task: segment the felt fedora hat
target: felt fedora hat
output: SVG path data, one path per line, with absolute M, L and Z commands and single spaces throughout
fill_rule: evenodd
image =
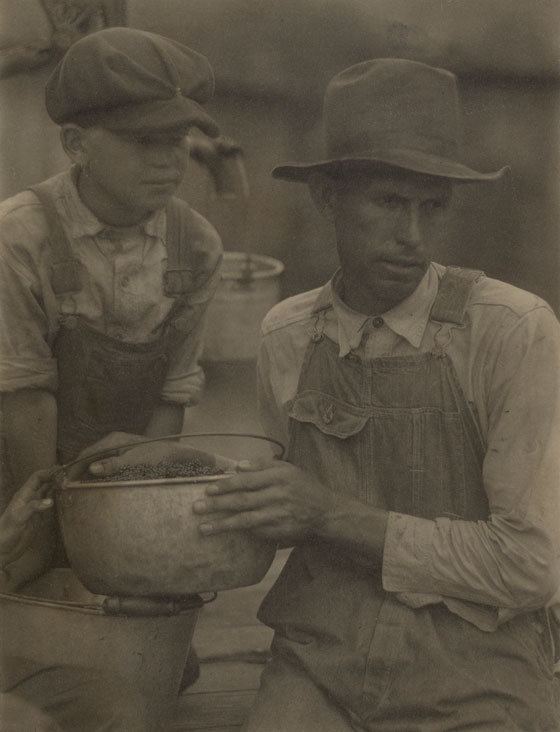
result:
M 459 161 L 459 134 L 461 127 L 461 117 L 456 78 L 451 72 L 414 61 L 388 58 L 370 60 L 354 65 L 338 74 L 330 81 L 325 94 L 323 110 L 326 156 L 324 160 L 310 163 L 280 165 L 273 170 L 274 177 L 292 181 L 306 182 L 311 173 L 317 171 L 334 172 L 342 166 L 387 166 L 428 175 L 447 178 L 459 182 L 472 182 L 498 179 L 508 167 L 486 174 L 471 168 Z
M 156 34 L 131 28 L 112 27 L 87 35 L 73 44 L 55 68 L 46 84 L 45 97 L 47 112 L 57 124 L 73 122 L 85 127 L 100 126 L 110 130 L 135 132 L 195 126 L 214 138 L 219 134 L 219 127 L 201 105 L 213 98 L 214 78 L 213 71 L 206 57 L 178 42 Z

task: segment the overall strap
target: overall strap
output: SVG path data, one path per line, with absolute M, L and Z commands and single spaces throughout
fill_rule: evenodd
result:
M 186 294 L 193 289 L 194 270 L 192 260 L 192 249 L 189 245 L 189 227 L 191 215 L 190 206 L 179 199 L 172 198 L 166 208 L 167 226 L 166 244 L 167 248 L 167 269 L 164 279 L 164 286 L 165 294 L 169 297 L 179 297 Z
M 51 285 L 55 294 L 60 295 L 79 291 L 81 286 L 78 261 L 73 257 L 71 245 L 53 200 L 47 182 L 42 182 L 29 188 L 39 200 L 42 206 L 48 227 L 48 239 L 53 255 L 53 261 L 51 275 Z
M 453 266 L 448 266 L 439 285 L 439 289 L 431 310 L 430 319 L 434 321 L 450 323 L 457 325 L 463 325 L 468 303 L 473 286 L 478 279 L 485 274 L 481 271 Z

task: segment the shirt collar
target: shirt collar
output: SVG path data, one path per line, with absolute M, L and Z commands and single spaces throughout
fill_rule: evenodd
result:
M 404 338 L 415 348 L 419 348 L 429 319 L 432 306 L 438 291 L 439 279 L 436 268 L 431 264 L 415 291 L 411 295 L 396 306 L 382 315 L 384 323 L 397 335 Z M 371 317 L 353 310 L 344 303 L 339 294 L 342 274 L 339 268 L 319 297 L 315 310 L 325 307 L 327 299 L 331 302 L 337 319 L 338 331 L 339 355 L 343 357 L 359 346 Z
M 77 168 L 73 167 L 66 175 L 61 177 L 61 189 L 57 198 L 58 208 L 72 238 L 78 238 L 84 236 L 94 237 L 105 231 L 122 231 L 122 227 L 112 227 L 99 220 L 83 202 L 77 188 Z M 166 218 L 164 209 L 160 209 L 152 214 L 149 218 L 137 226 L 139 230 L 150 236 L 165 239 Z

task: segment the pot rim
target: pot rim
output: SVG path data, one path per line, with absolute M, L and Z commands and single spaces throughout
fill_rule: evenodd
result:
M 163 486 L 167 485 L 174 486 L 185 484 L 190 484 L 209 483 L 230 477 L 236 473 L 233 472 L 220 473 L 197 476 L 189 476 L 168 478 L 125 480 L 116 480 L 112 481 L 106 480 L 66 481 L 61 485 L 57 486 L 56 491 L 81 490 L 89 490 L 93 488 L 111 488 L 111 489 L 128 487 L 145 488 L 156 486 Z

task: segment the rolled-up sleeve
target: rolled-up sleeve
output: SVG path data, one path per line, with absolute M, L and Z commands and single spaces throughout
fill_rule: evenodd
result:
M 486 403 L 488 426 L 487 449 L 483 467 L 483 479 L 491 513 L 487 521 L 473 522 L 440 518 L 433 521 L 390 512 L 384 550 L 383 585 L 387 591 L 399 593 L 428 593 L 510 609 L 536 609 L 548 603 L 560 584 L 560 330 L 558 322 L 549 309 L 542 306 L 503 324 L 496 338 L 495 355 L 489 354 Z
M 12 392 L 22 389 L 35 388 L 55 391 L 57 386 L 57 367 L 51 349 L 51 342 L 57 319 L 57 308 L 47 278 L 50 267 L 46 260 L 49 254 L 42 245 L 44 237 L 41 218 L 37 216 L 36 207 L 25 206 L 2 217 L 0 221 L 0 316 L 1 320 L 0 339 L 0 392 Z
M 205 324 L 207 310 L 221 280 L 222 245 L 218 233 L 210 223 L 193 210 L 193 240 L 195 268 L 193 278 L 193 288 L 186 300 L 181 316 L 176 323 L 181 329 L 181 336 L 177 341 L 170 359 L 169 368 L 162 390 L 161 397 L 163 401 L 178 403 L 186 407 L 196 405 L 201 397 L 205 382 L 200 360 L 203 353 Z

